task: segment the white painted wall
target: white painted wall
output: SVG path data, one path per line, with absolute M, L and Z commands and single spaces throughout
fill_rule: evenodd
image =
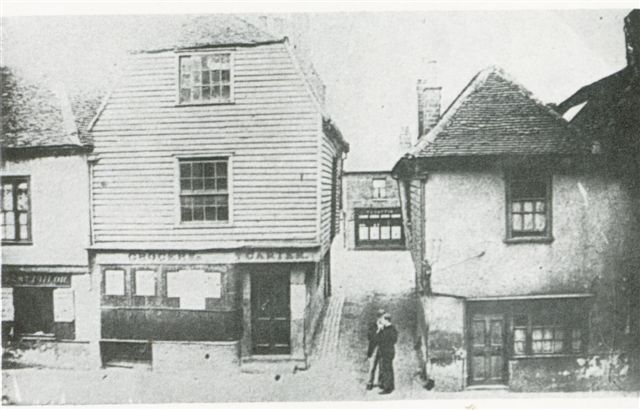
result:
M 636 251 L 637 233 L 633 229 L 632 201 L 617 179 L 591 174 L 574 175 L 562 174 L 553 176 L 553 242 L 549 244 L 532 243 L 522 244 L 505 244 L 505 187 L 502 171 L 495 170 L 483 172 L 435 172 L 430 174 L 426 186 L 426 253 L 433 268 L 431 282 L 433 292 L 471 297 L 519 295 L 546 293 L 590 292 L 595 285 L 611 280 L 622 262 Z M 578 184 L 584 187 L 585 197 Z
M 89 244 L 89 215 L 88 174 L 86 156 L 70 156 L 37 158 L 18 161 L 8 161 L 3 164 L 2 176 L 30 176 L 31 225 L 33 245 L 2 245 L 2 264 L 48 265 L 88 265 L 86 248 Z

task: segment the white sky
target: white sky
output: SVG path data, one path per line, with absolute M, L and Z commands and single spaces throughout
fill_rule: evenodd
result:
M 477 72 L 490 65 L 499 65 L 512 75 L 544 102 L 560 102 L 582 86 L 623 68 L 625 64 L 623 19 L 630 9 L 596 10 L 545 10 L 439 11 L 316 13 L 309 15 L 307 36 L 314 65 L 327 87 L 329 113 L 352 146 L 345 166 L 346 170 L 367 170 L 390 169 L 399 157 L 398 137 L 402 127 L 408 126 L 414 139 L 417 127 L 416 98 L 416 80 L 424 75 L 427 61 L 437 60 L 440 83 L 443 87 L 443 110 Z M 25 35 L 20 46 L 4 42 L 3 59 L 7 62 L 17 61 L 24 64 L 38 53 L 23 53 L 23 46 L 28 44 L 31 49 L 41 47 L 46 54 L 47 42 L 33 37 L 49 37 L 46 24 L 34 32 L 34 25 L 20 24 L 10 28 Z M 117 13 L 151 13 L 159 11 L 148 3 L 129 12 L 120 2 Z M 184 11 L 217 12 L 214 4 L 201 3 L 197 11 L 192 8 Z M 65 58 L 71 58 L 78 51 L 90 47 L 85 43 L 81 47 L 67 50 Z M 20 9 L 19 14 L 42 13 L 42 9 Z M 71 9 L 58 9 L 52 11 L 58 15 Z M 94 61 L 96 49 L 88 51 Z

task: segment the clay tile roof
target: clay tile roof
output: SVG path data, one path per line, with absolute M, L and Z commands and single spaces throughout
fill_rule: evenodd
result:
M 501 68 L 489 67 L 476 75 L 446 111 L 436 126 L 427 134 L 420 139 L 409 154 L 419 157 L 554 154 L 574 154 L 588 150 L 588 145 L 578 134 L 559 114 L 533 97 L 531 93 L 505 73 Z
M 226 45 L 252 45 L 283 41 L 283 38 L 278 38 L 258 28 L 252 24 L 236 16 L 226 15 L 157 15 L 153 16 L 133 16 L 132 18 L 137 20 L 140 35 L 131 51 L 147 52 Z
M 73 118 L 69 118 L 62 102 L 60 93 L 47 86 L 45 77 L 41 82 L 28 81 L 17 75 L 7 67 L 1 67 L 2 87 L 2 129 L 0 141 L 3 148 L 14 148 L 82 145 L 72 127 Z

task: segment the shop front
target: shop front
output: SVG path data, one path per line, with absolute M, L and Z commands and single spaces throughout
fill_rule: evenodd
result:
M 93 322 L 91 304 L 91 286 L 87 267 L 75 266 L 71 267 L 23 266 L 3 265 L 2 282 L 2 326 L 3 348 L 22 365 L 45 365 L 59 367 L 81 367 L 90 366 L 90 353 L 91 327 Z
M 306 364 L 305 333 L 307 315 L 314 316 L 312 309 L 306 311 L 307 302 L 320 281 L 313 280 L 318 270 L 318 249 L 253 249 L 237 251 L 163 251 L 96 252 L 94 274 L 100 276 L 101 290 L 101 335 L 100 344 L 103 366 L 137 363 L 151 365 L 154 369 L 213 368 L 220 370 L 237 368 L 239 364 L 266 356 Z

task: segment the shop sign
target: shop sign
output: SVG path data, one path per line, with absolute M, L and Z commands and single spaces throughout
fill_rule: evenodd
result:
M 7 274 L 3 280 L 4 284 L 11 286 L 40 286 L 63 287 L 71 287 L 71 276 L 63 274 L 32 273 L 16 273 L 14 274 Z
M 128 254 L 128 258 L 130 262 L 192 262 L 201 260 L 201 255 L 193 252 L 156 252 L 152 253 L 138 252 L 133 252 Z
M 244 250 L 236 252 L 238 262 L 245 263 L 255 263 L 278 262 L 280 261 L 285 262 L 300 262 L 313 261 L 315 253 L 301 250 Z

